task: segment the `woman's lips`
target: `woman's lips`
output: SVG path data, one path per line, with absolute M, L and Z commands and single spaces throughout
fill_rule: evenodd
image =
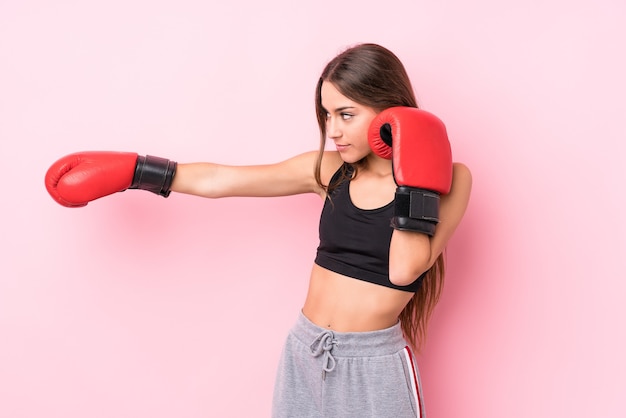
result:
M 336 150 L 339 152 L 345 151 L 349 146 L 349 145 L 334 144 L 336 145 Z

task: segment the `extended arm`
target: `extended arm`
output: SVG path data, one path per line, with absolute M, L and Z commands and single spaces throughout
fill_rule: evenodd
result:
M 276 164 L 249 166 L 230 166 L 208 163 L 178 164 L 167 159 L 139 156 L 135 153 L 121 152 L 105 152 L 93 151 L 72 154 L 64 157 L 55 162 L 46 173 L 45 182 L 48 192 L 59 204 L 69 207 L 81 207 L 98 198 L 129 189 L 138 189 L 147 190 L 165 197 L 172 191 L 213 198 L 232 196 L 280 196 L 311 192 L 321 193 L 314 179 L 315 152 L 304 153 Z
M 318 192 L 313 173 L 314 163 L 316 152 L 308 152 L 275 164 L 243 166 L 234 166 L 211 163 L 201 163 L 179 164 L 176 176 L 172 185 L 172 191 L 210 198 L 216 198 L 236 196 L 262 197 L 281 196 L 312 192 Z

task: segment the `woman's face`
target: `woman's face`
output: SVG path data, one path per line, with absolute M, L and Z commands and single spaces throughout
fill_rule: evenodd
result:
M 371 153 L 371 149 L 368 143 L 367 135 L 370 124 L 373 119 L 377 114 L 374 109 L 359 104 L 349 99 L 340 93 L 332 83 L 324 81 L 321 87 L 321 103 L 326 112 L 326 123 L 327 137 L 333 141 L 343 161 L 350 163 L 355 163 Z

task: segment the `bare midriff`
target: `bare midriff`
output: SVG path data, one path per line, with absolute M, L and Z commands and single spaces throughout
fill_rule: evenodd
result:
M 398 316 L 412 297 L 413 293 L 394 289 L 341 275 L 314 264 L 311 274 L 308 292 L 302 311 L 308 319 L 319 326 L 341 332 L 360 332 L 384 329 L 395 325 L 398 321 Z

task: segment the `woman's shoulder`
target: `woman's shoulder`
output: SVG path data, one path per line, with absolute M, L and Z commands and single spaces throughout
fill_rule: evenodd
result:
M 327 178 L 330 179 L 335 172 L 340 168 L 343 163 L 341 157 L 337 151 L 324 151 L 322 154 L 320 169 L 321 176 L 323 180 Z M 288 165 L 302 167 L 300 166 L 314 167 L 319 156 L 319 151 L 309 151 L 297 155 L 284 162 Z
M 317 183 L 315 179 L 316 165 L 320 156 L 319 151 L 309 151 L 297 155 L 279 163 L 270 166 L 282 173 L 280 177 L 292 179 L 294 181 L 308 184 L 307 189 L 325 197 L 325 191 Z M 328 185 L 333 175 L 341 166 L 343 162 L 338 152 L 334 151 L 323 151 L 320 161 L 319 173 L 321 181 L 323 185 Z
M 333 176 L 339 169 L 344 163 L 340 155 L 337 151 L 324 151 L 321 162 L 320 171 L 320 176 L 323 184 L 328 185 L 330 181 Z
M 465 211 L 470 197 L 472 186 L 472 175 L 470 169 L 464 164 L 456 161 L 453 165 L 453 172 L 451 189 L 447 200 L 454 202 L 453 205 L 458 207 L 461 214 Z
M 453 162 L 453 180 L 471 187 L 472 179 L 472 174 L 468 166 L 461 162 Z

